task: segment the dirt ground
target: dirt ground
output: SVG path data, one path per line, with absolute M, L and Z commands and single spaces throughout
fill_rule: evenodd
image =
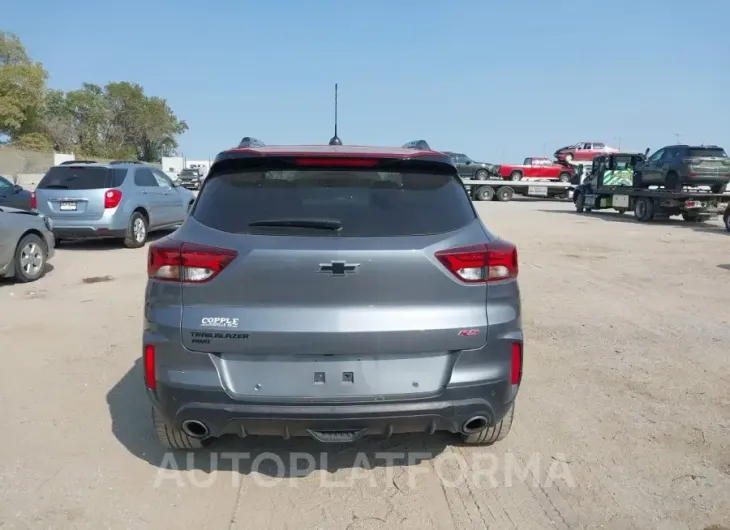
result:
M 0 442 L 0 528 L 57 528 L 366 529 L 385 528 L 426 529 L 523 528 L 701 529 L 730 522 L 730 288 L 730 237 L 717 222 L 698 227 L 678 221 L 645 225 L 614 213 L 577 215 L 567 203 L 527 200 L 477 205 L 490 228 L 519 245 L 526 340 L 525 374 L 512 433 L 504 442 L 489 448 L 462 447 L 450 435 L 404 436 L 349 445 L 321 445 L 309 440 L 248 439 L 222 441 L 193 458 L 164 453 L 153 440 L 139 362 L 146 250 L 124 250 L 106 242 L 61 247 L 46 278 L 30 286 L 0 282 L 0 400 L 4 434 Z

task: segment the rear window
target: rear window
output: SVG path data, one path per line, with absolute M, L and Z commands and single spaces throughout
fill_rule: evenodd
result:
M 687 156 L 692 157 L 716 157 L 727 158 L 727 155 L 724 149 L 720 148 L 712 148 L 694 147 L 688 149 Z
M 111 188 L 121 186 L 127 173 L 127 169 L 121 168 L 117 168 L 113 169 L 104 167 L 91 166 L 58 166 L 50 169 L 39 183 L 37 189 L 67 189 L 74 190 L 97 189 Z
M 438 174 L 419 172 L 382 172 L 375 170 L 311 170 L 261 171 L 231 171 L 216 174 L 208 180 L 197 201 L 192 215 L 201 223 L 215 229 L 231 233 L 250 234 L 363 237 L 425 235 L 449 232 L 460 228 L 475 220 L 476 214 L 462 184 L 450 173 Z M 323 219 L 339 221 L 342 228 L 338 231 L 316 230 L 308 228 L 251 227 L 252 222 L 294 218 L 299 219 Z

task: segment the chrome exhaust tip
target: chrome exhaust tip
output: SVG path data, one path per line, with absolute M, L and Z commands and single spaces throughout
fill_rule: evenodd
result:
M 464 422 L 461 433 L 466 434 L 472 434 L 478 432 L 482 430 L 488 426 L 489 422 L 487 418 L 483 416 L 475 416 Z
M 182 429 L 184 433 L 193 438 L 202 438 L 206 437 L 209 433 L 207 426 L 201 422 L 196 420 L 186 420 L 182 425 Z

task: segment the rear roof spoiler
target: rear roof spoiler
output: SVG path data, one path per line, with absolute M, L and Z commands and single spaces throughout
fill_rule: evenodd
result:
M 255 147 L 265 147 L 265 144 L 257 138 L 247 136 L 247 137 L 242 138 L 238 145 L 239 148 Z
M 87 164 L 94 164 L 99 162 L 92 160 L 68 160 L 60 163 L 59 165 L 68 165 Z
M 432 150 L 429 145 L 426 141 L 421 139 L 422 140 L 415 140 L 407 143 L 402 146 L 403 148 L 408 149 L 423 150 L 430 151 Z

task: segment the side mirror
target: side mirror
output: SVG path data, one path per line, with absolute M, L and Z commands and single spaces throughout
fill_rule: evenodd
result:
M 17 185 L 14 185 L 14 191 L 15 193 L 19 193 L 19 192 L 23 191 L 23 187 L 19 185 L 15 184 Z

